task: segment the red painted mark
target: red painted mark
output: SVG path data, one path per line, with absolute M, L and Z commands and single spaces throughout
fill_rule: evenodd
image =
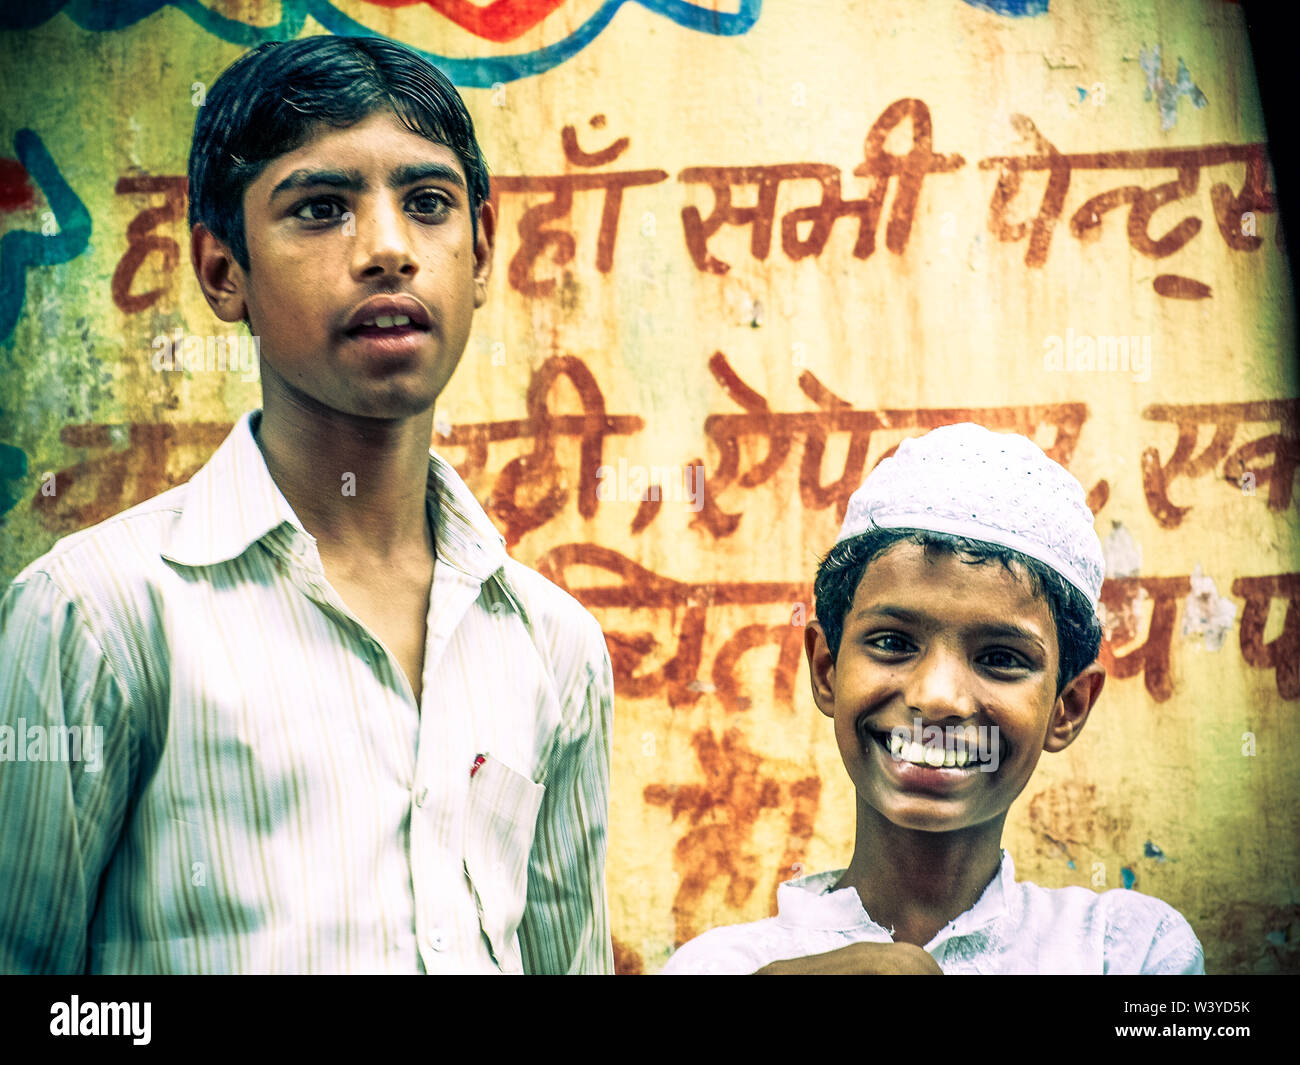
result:
M 1201 299 L 1208 298 L 1213 294 L 1210 286 L 1194 279 L 1177 275 L 1163 274 L 1155 278 L 1153 287 L 1157 294 L 1166 297 L 1184 299 Z
M 474 760 L 470 772 L 471 779 L 485 762 L 485 756 L 482 754 L 477 754 Z
M 644 975 L 644 961 L 640 953 L 625 945 L 616 937 L 612 937 L 612 941 L 615 971 L 616 975 Z
M 32 208 L 35 204 L 35 191 L 30 183 L 28 173 L 19 161 L 15 159 L 0 158 L 0 212 L 9 212 Z
M 468 0 L 364 0 L 377 7 L 397 8 L 423 2 L 469 32 L 484 39 L 496 42 L 504 42 L 516 39 L 537 25 L 566 2 L 566 0 L 497 0 L 483 7 Z

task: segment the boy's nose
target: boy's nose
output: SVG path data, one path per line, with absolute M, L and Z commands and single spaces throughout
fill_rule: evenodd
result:
M 962 655 L 932 647 L 914 666 L 908 676 L 904 694 L 909 707 L 927 720 L 937 721 L 953 717 L 972 717 L 977 711 L 977 704 L 973 694 L 969 666 Z
M 412 276 L 418 268 L 410 243 L 409 226 L 411 222 L 399 205 L 380 197 L 379 202 L 372 202 L 358 207 L 357 215 L 353 220 L 356 229 L 353 262 L 354 274 L 360 279 L 371 279 L 382 275 Z

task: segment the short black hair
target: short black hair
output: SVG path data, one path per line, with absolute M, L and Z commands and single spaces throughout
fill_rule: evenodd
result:
M 472 120 L 458 92 L 444 74 L 413 50 L 384 38 L 320 35 L 284 42 L 267 42 L 242 55 L 217 78 L 198 111 L 188 165 L 189 225 L 201 223 L 230 248 L 238 264 L 247 272 L 249 263 L 243 211 L 243 194 L 271 160 L 303 145 L 321 124 L 347 128 L 386 106 L 413 132 L 453 150 L 464 169 L 475 230 L 481 206 L 489 196 L 488 168 L 475 137 Z
M 1003 546 L 930 530 L 874 528 L 836 544 L 820 563 L 814 583 L 817 616 L 833 659 L 838 657 L 845 618 L 869 564 L 897 543 L 908 542 L 922 546 L 926 551 L 947 552 L 972 565 L 998 561 L 1014 576 L 1018 569 L 1025 575 L 1034 594 L 1046 598 L 1055 627 L 1059 654 L 1057 694 L 1099 655 L 1103 631 L 1095 610 L 1083 593 L 1055 570 L 1036 559 Z

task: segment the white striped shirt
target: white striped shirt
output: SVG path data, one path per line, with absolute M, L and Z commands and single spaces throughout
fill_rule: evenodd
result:
M 605 886 L 612 701 L 611 666 L 600 627 L 576 600 L 506 555 L 500 536 L 451 466 L 431 452 L 430 485 L 438 484 L 437 547 L 419 708 L 401 666 L 328 585 L 315 545 L 270 476 L 254 436 L 256 412 L 245 416 L 193 480 L 61 542 L 17 576 L 0 605 L 0 971 L 149 973 L 452 972 L 613 972 Z

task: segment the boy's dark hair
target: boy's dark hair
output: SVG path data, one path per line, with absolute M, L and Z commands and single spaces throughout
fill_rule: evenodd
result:
M 1103 633 L 1095 611 L 1085 595 L 1053 569 L 1038 560 L 1002 546 L 928 530 L 875 528 L 835 545 L 820 563 L 814 585 L 817 618 L 824 632 L 832 658 L 837 658 L 846 616 L 868 565 L 898 542 L 911 542 L 931 551 L 947 552 L 972 565 L 997 561 L 1014 576 L 1016 565 L 1027 577 L 1034 594 L 1046 597 L 1055 626 L 1059 652 L 1057 694 L 1098 656 Z
M 444 74 L 411 49 L 382 38 L 321 35 L 285 42 L 267 42 L 243 55 L 219 76 L 199 109 L 188 165 L 189 224 L 201 223 L 230 248 L 241 269 L 250 270 L 243 214 L 243 193 L 271 160 L 301 146 L 321 123 L 345 128 L 388 106 L 413 133 L 449 147 L 459 158 L 467 179 L 470 205 L 476 231 L 480 207 L 489 195 L 488 168 L 475 138 L 472 121 L 461 97 Z

